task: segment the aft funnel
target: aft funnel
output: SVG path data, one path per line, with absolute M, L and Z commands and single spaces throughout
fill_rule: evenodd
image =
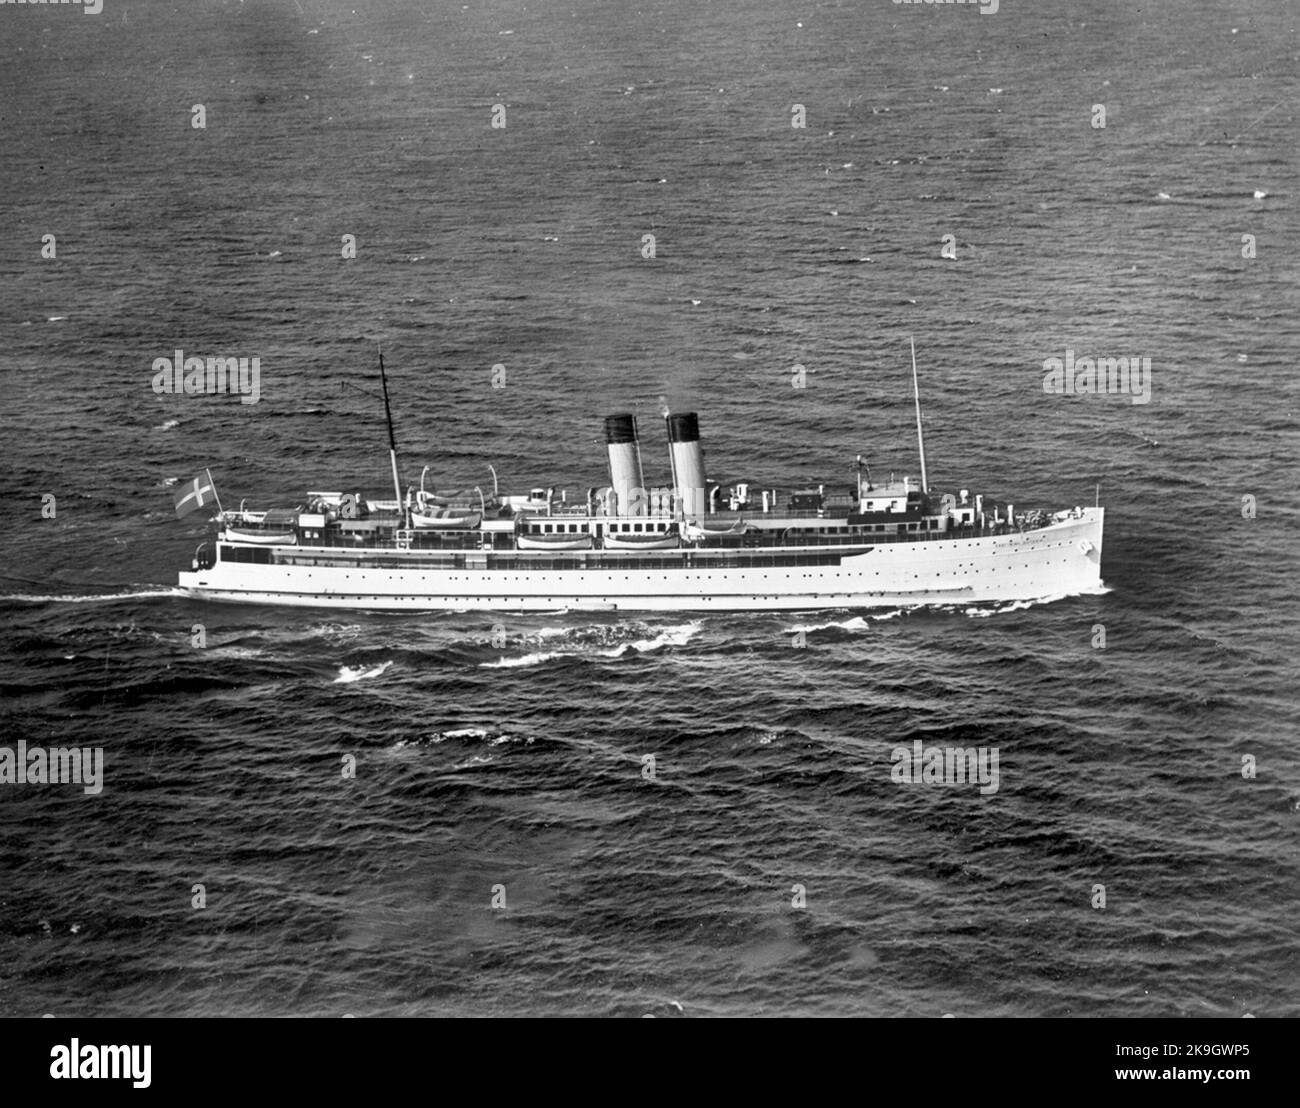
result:
M 703 452 L 700 440 L 697 414 L 692 412 L 666 416 L 667 429 L 674 479 L 685 517 L 689 519 L 702 517 L 707 511 L 707 499 Z
M 605 417 L 605 433 L 609 458 L 611 483 L 617 502 L 611 514 L 624 515 L 646 515 L 645 495 L 635 416 L 626 412 Z

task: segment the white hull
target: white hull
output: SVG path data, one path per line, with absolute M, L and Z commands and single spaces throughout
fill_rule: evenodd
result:
M 637 569 L 631 561 L 610 562 L 608 568 L 564 569 L 394 567 L 275 565 L 220 560 L 210 569 L 180 573 L 180 586 L 195 598 L 234 602 L 387 611 L 487 610 L 494 611 L 552 611 L 561 609 L 640 612 L 810 610 L 1040 599 L 1099 591 L 1104 508 L 1086 508 L 1080 516 L 1029 532 L 962 538 L 880 543 L 865 553 L 843 557 L 841 564 L 722 568 L 684 567 Z M 311 555 L 311 546 L 292 547 L 294 556 Z M 321 549 L 321 556 L 338 556 L 338 549 Z M 836 547 L 823 547 L 817 552 L 835 555 Z

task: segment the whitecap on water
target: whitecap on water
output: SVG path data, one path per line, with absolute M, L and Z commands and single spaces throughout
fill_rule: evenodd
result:
M 567 633 L 577 641 L 565 649 L 533 652 L 517 657 L 503 657 L 493 661 L 480 663 L 480 668 L 513 668 L 533 666 L 561 657 L 617 659 L 632 654 L 643 654 L 669 646 L 683 646 L 703 627 L 700 621 L 663 628 L 658 634 L 608 646 L 603 645 L 613 637 L 626 632 L 639 632 L 643 635 L 655 629 L 651 626 L 634 624 L 626 628 L 619 625 L 602 625 L 597 627 L 569 629 L 557 628 L 544 628 L 535 638 L 553 638 Z M 581 642 L 583 638 L 595 638 L 600 645 Z
M 262 649 L 236 646 L 219 646 L 208 648 L 204 655 L 236 659 L 252 659 L 262 657 L 265 653 Z M 188 639 L 188 634 L 183 634 L 182 638 Z
M 797 624 L 786 629 L 785 633 L 790 634 L 801 632 L 805 633 L 834 628 L 846 631 L 854 631 L 867 630 L 871 622 L 896 618 L 902 614 L 903 609 L 899 608 L 877 614 L 861 615 L 849 617 L 843 620 L 833 620 L 819 623 L 805 624 Z
M 480 663 L 480 668 L 512 668 L 537 665 L 553 658 L 564 656 L 575 652 L 554 651 L 533 653 L 516 658 L 502 658 L 496 661 Z
M 393 663 L 389 660 L 368 669 L 359 667 L 355 669 L 348 666 L 340 666 L 339 675 L 332 683 L 352 683 L 382 675 Z
M 665 646 L 678 646 L 685 645 L 700 629 L 701 623 L 692 623 L 668 628 L 655 637 L 637 640 L 624 644 L 612 651 L 601 652 L 606 656 L 619 657 L 629 649 L 642 653 L 659 649 Z

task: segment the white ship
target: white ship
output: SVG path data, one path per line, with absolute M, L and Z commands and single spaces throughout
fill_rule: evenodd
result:
M 178 584 L 192 597 L 218 601 L 391 611 L 751 611 L 908 606 L 1041 599 L 1099 591 L 1104 508 L 1098 506 L 1027 512 L 965 489 L 938 495 L 928 485 L 918 395 L 915 391 L 920 474 L 877 484 L 858 455 L 852 484 L 783 490 L 708 481 L 696 413 L 664 414 L 672 484 L 650 489 L 644 482 L 637 419 L 628 413 L 604 418 L 610 482 L 572 500 L 550 488 L 534 488 L 524 495 L 501 495 L 493 472 L 493 492 L 446 497 L 402 486 L 381 358 L 394 498 L 381 501 L 342 491 L 314 491 L 292 509 L 218 511 L 216 540 L 202 544 Z

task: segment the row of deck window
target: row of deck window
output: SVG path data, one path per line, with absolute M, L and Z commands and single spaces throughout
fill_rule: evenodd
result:
M 529 527 L 529 534 L 550 534 L 554 533 L 565 534 L 588 534 L 587 526 L 579 524 L 546 524 Z M 664 533 L 665 528 L 639 523 L 635 524 L 605 524 L 606 531 L 611 532 Z
M 825 535 L 847 535 L 853 533 L 882 532 L 896 528 L 914 532 L 918 530 L 932 530 L 937 528 L 937 520 L 927 519 L 921 523 L 861 525 L 856 527 L 803 527 L 792 529 L 798 533 Z M 532 534 L 584 534 L 588 532 L 587 526 L 582 524 L 546 524 L 531 526 L 528 532 Z M 662 533 L 666 528 L 637 523 L 633 524 L 606 524 L 605 528 L 607 532 Z

